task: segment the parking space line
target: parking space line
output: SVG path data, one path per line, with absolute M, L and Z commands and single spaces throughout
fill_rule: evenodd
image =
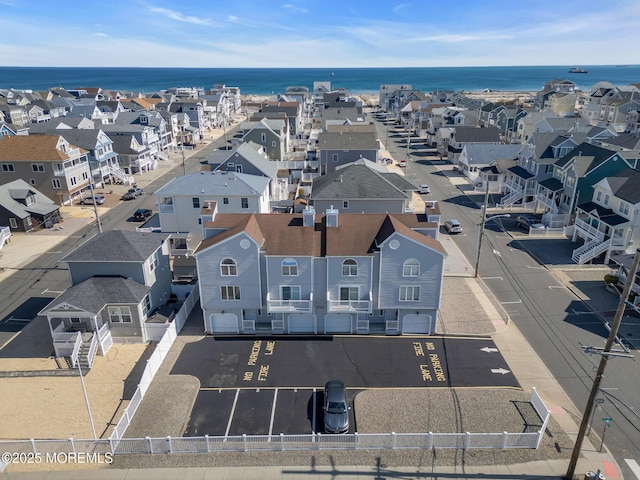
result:
M 225 433 L 225 437 L 227 437 L 229 433 L 231 425 L 235 411 L 240 391 L 240 389 L 236 389 L 236 393 L 232 407 L 229 417 L 228 424 Z
M 275 411 L 277 400 L 278 392 L 278 388 L 275 388 L 274 392 L 274 396 L 273 398 L 271 415 L 269 429 L 269 435 L 272 435 L 274 421 L 275 415 Z
M 313 388 L 313 394 L 312 392 L 313 400 L 312 421 L 312 432 L 315 433 L 317 432 L 316 425 L 316 414 L 317 410 L 316 400 L 317 396 L 316 395 L 316 388 Z

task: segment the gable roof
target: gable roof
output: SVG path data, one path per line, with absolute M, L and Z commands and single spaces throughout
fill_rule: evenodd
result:
M 315 200 L 346 199 L 408 199 L 408 195 L 388 179 L 389 175 L 401 176 L 394 174 L 384 175 L 362 164 L 355 163 L 330 173 L 315 178 L 312 185 L 311 198 Z M 403 179 L 408 186 L 407 190 L 413 190 L 416 186 Z
M 462 147 L 466 152 L 467 160 L 470 165 L 487 165 L 498 158 L 505 159 L 517 159 L 519 150 L 523 147 L 519 144 L 469 144 Z
M 316 215 L 314 226 L 303 226 L 303 214 L 217 214 L 212 222 L 206 222 L 205 228 L 227 229 L 226 231 L 203 240 L 196 250 L 196 255 L 230 237 L 244 232 L 255 240 L 266 255 L 315 256 L 371 256 L 378 248 L 380 243 L 396 232 L 405 236 L 444 256 L 448 255 L 439 241 L 413 230 L 417 224 L 426 227 L 436 227 L 437 223 L 427 222 L 424 215 L 419 218 L 413 214 L 350 214 L 340 213 L 338 227 L 326 227 L 326 215 Z
M 377 150 L 381 148 L 374 132 L 364 131 L 366 132 L 351 132 L 347 133 L 333 132 L 323 132 L 318 135 L 318 148 L 322 150 Z
M 117 230 L 113 230 L 96 235 L 60 260 L 68 263 L 75 262 L 145 262 L 170 236 L 170 234 Z
M 244 142 L 221 163 L 221 165 L 229 161 L 237 161 L 238 157 L 240 157 L 250 163 L 267 177 L 272 178 L 276 178 L 278 171 L 277 163 L 271 161 L 260 153 L 255 147 L 261 147 L 253 142 Z
M 60 139 L 60 135 L 24 135 L 6 136 L 0 137 L 0 160 L 7 161 L 33 161 L 38 160 L 59 161 L 67 160 L 69 156 L 56 147 Z
M 615 155 L 617 152 L 584 142 L 577 146 L 569 153 L 555 162 L 555 165 L 563 169 L 572 164 L 578 176 L 582 176 L 602 164 Z

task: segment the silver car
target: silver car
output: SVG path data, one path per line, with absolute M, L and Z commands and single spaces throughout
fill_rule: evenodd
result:
M 450 220 L 446 220 L 444 224 L 445 228 L 449 234 L 460 233 L 462 233 L 462 227 L 459 221 L 455 219 L 448 219 Z
M 335 380 L 326 383 L 324 393 L 324 403 L 323 407 L 324 413 L 324 428 L 325 432 L 335 434 L 348 432 L 349 428 L 349 412 L 350 408 L 347 404 L 346 392 L 344 382 Z

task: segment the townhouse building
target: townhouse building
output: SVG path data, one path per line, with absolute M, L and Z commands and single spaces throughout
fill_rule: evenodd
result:
M 404 334 L 429 334 L 434 331 L 439 312 L 445 251 L 440 242 L 422 231 L 433 226 L 424 215 L 402 214 L 344 214 L 333 208 L 319 215 L 310 207 L 301 214 L 222 214 L 215 206 L 202 212 L 204 239 L 195 253 L 205 331 L 214 334 L 254 334 L 265 333 L 298 334 L 375 333 L 391 335 Z

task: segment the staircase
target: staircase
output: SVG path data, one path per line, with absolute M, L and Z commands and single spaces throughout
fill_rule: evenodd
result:
M 109 171 L 109 173 L 118 179 L 125 185 L 132 185 L 134 182 L 134 177 L 126 174 L 123 170 L 118 167 L 110 166 Z
M 80 366 L 86 369 L 90 369 L 94 361 L 97 349 L 97 334 L 85 333 L 82 337 L 82 343 L 78 355 L 78 359 Z
M 612 237 L 607 240 L 603 241 L 596 239 L 590 240 L 580 247 L 573 251 L 572 258 L 573 261 L 579 264 L 583 264 L 605 252 L 612 244 Z
M 12 235 L 10 227 L 6 226 L 8 227 L 0 227 L 0 249 L 7 243 L 9 242 Z
M 496 205 L 500 207 L 504 207 L 512 205 L 520 199 L 524 198 L 525 194 L 524 189 L 519 191 L 514 191 L 502 198 L 500 202 Z
M 158 154 L 158 159 L 165 161 L 167 161 L 169 160 L 169 156 L 163 151 L 159 151 Z

